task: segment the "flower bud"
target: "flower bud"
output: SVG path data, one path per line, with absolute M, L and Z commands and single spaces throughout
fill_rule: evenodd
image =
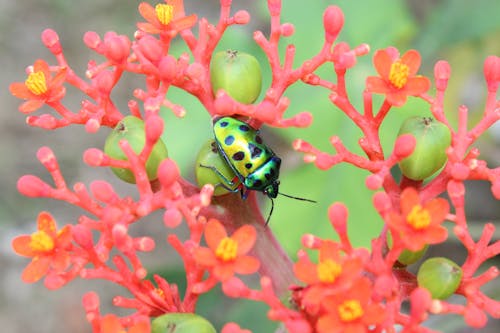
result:
M 332 43 L 336 39 L 342 28 L 344 24 L 344 16 L 342 10 L 337 6 L 329 6 L 325 11 L 323 17 L 323 21 L 325 32 L 325 38 L 327 42 Z

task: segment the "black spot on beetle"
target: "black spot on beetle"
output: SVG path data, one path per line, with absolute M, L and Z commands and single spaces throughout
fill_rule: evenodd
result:
M 229 123 L 228 121 L 223 121 L 219 123 L 220 125 L 220 127 L 227 127 Z
M 252 163 L 246 163 L 245 166 L 246 169 L 250 169 L 253 165 Z
M 262 153 L 262 149 L 258 147 L 251 143 L 249 143 L 248 146 L 249 152 L 250 150 L 251 158 L 253 159 L 258 158 Z
M 255 140 L 258 144 L 262 144 L 263 142 L 262 138 L 258 135 L 255 136 Z
M 240 161 L 244 159 L 245 155 L 244 152 L 240 151 L 239 151 L 234 154 L 233 153 L 232 159 L 236 161 Z

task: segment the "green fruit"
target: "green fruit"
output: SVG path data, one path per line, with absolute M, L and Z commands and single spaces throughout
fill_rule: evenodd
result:
M 255 57 L 249 54 L 231 50 L 217 52 L 212 61 L 210 69 L 210 76 L 213 93 L 216 94 L 219 89 L 222 89 L 235 100 L 243 104 L 250 104 L 254 102 L 260 94 L 262 85 L 262 76 L 260 64 Z
M 436 257 L 426 260 L 420 267 L 417 274 L 417 281 L 419 286 L 428 290 L 434 299 L 445 299 L 452 295 L 457 289 L 462 278 L 463 273 L 461 267 L 449 259 L 442 257 Z
M 153 320 L 151 330 L 152 333 L 216 333 L 215 329 L 209 321 L 202 317 L 193 313 L 169 313 L 158 317 Z
M 143 150 L 146 140 L 145 125 L 143 120 L 134 116 L 126 116 L 120 121 L 106 139 L 104 150 L 105 154 L 114 159 L 123 160 L 127 160 L 127 157 L 119 145 L 120 140 L 127 140 L 134 152 L 138 154 Z M 159 165 L 164 159 L 168 157 L 168 152 L 166 146 L 160 138 L 154 146 L 148 159 L 145 166 L 149 180 L 153 180 L 157 178 L 157 170 Z M 121 179 L 129 183 L 135 183 L 135 177 L 131 170 L 124 168 L 117 168 L 111 167 L 112 171 Z
M 414 150 L 411 155 L 400 161 L 399 166 L 404 176 L 414 180 L 422 180 L 429 177 L 442 167 L 447 161 L 446 149 L 451 145 L 451 134 L 447 126 L 437 121 L 430 117 L 412 117 L 404 121 L 400 129 L 398 136 L 405 134 L 412 134 L 416 140 L 416 145 Z
M 214 194 L 216 196 L 232 193 L 227 189 L 221 186 L 216 186 L 218 184 L 228 184 L 212 169 L 207 167 L 213 167 L 219 171 L 226 179 L 231 180 L 235 179 L 236 176 L 230 167 L 218 152 L 215 141 L 211 138 L 201 148 L 196 159 L 196 167 L 195 171 L 197 184 L 201 187 L 207 184 L 211 184 L 215 186 Z M 236 189 L 239 184 L 238 180 L 230 189 Z

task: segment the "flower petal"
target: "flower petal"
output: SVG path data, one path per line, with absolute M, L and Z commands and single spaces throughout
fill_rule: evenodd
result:
M 396 107 L 398 107 L 404 105 L 407 99 L 407 94 L 405 90 L 393 90 L 392 92 L 387 94 L 386 97 L 387 101 L 392 105 Z
M 54 219 L 50 213 L 43 211 L 39 213 L 37 220 L 38 226 L 38 230 L 43 231 L 54 238 L 58 237 L 57 236 L 57 228 L 56 223 Z
M 373 63 L 378 74 L 384 79 L 388 79 L 393 61 L 388 53 L 384 50 L 377 50 L 373 58 Z
M 415 206 L 419 204 L 420 204 L 420 200 L 419 195 L 416 189 L 412 187 L 407 187 L 409 188 L 404 189 L 402 193 L 401 192 L 400 202 L 401 210 L 403 214 L 403 215 L 407 215 L 413 208 Z
M 256 239 L 256 231 L 254 226 L 248 225 L 244 225 L 236 230 L 231 237 L 235 241 L 236 241 L 238 245 L 238 249 L 237 254 L 238 256 L 243 255 L 247 253 L 251 250 L 255 243 Z
M 309 258 L 305 257 L 299 260 L 299 261 L 295 263 L 294 268 L 294 272 L 297 278 L 303 282 L 307 284 L 313 284 L 319 282 L 317 271 L 317 265 L 311 262 Z
M 212 250 L 209 249 L 204 247 L 201 247 L 194 249 L 193 255 L 196 262 L 201 265 L 209 267 L 215 266 L 217 262 L 217 260 Z
M 405 93 L 410 96 L 415 96 L 419 95 L 428 91 L 431 85 L 431 84 L 430 80 L 426 77 L 422 76 L 415 76 L 417 77 L 413 77 L 409 78 L 404 88 Z
M 49 268 L 50 264 L 50 257 L 36 257 L 27 265 L 22 274 L 22 280 L 27 283 L 31 283 L 35 282 L 39 280 L 44 276 L 45 276 Z
M 139 4 L 138 9 L 139 12 L 144 19 L 149 22 L 153 24 L 155 23 L 159 23 L 156 14 L 155 9 L 151 4 L 144 2 L 143 2 Z
M 214 276 L 219 280 L 223 282 L 226 281 L 234 275 L 234 270 L 233 263 L 223 263 L 225 264 L 221 264 L 214 267 L 213 272 Z
M 339 244 L 332 241 L 324 241 L 320 248 L 319 253 L 319 261 L 321 262 L 330 259 L 334 261 L 339 262 L 341 259 L 339 252 L 339 248 L 340 248 Z
M 28 257 L 32 257 L 36 255 L 36 254 L 32 249 L 30 245 L 31 241 L 31 236 L 29 235 L 22 235 L 13 239 L 12 243 L 12 247 L 15 252 L 19 255 Z
M 228 236 L 224 227 L 219 221 L 214 219 L 210 219 L 207 223 L 205 227 L 205 238 L 208 246 L 212 251 L 216 250 L 220 242 L 224 238 Z
M 16 83 L 12 83 L 9 87 L 9 89 L 12 95 L 18 98 L 25 99 L 30 99 L 38 97 L 36 96 L 26 87 L 25 83 L 21 82 L 14 82 Z
M 157 34 L 161 32 L 162 30 L 159 29 L 154 25 L 148 22 L 139 22 L 135 25 L 139 28 L 138 29 L 150 34 Z
M 259 268 L 260 264 L 259 260 L 253 257 L 249 256 L 244 256 L 237 258 L 234 264 L 234 271 L 239 274 L 252 274 L 256 272 Z
M 195 24 L 197 20 L 197 16 L 193 14 L 193 15 L 186 16 L 176 20 L 171 23 L 170 28 L 174 30 L 180 31 L 191 28 Z
M 377 76 L 371 76 L 366 78 L 366 88 L 369 92 L 383 94 L 389 93 L 391 90 L 385 80 Z
M 401 62 L 405 64 L 409 67 L 409 75 L 410 77 L 415 75 L 420 67 L 421 61 L 421 57 L 418 51 L 414 50 L 408 50 L 401 58 Z
M 27 114 L 33 112 L 37 110 L 45 104 L 45 100 L 43 99 L 32 99 L 25 102 L 19 107 L 19 111 L 20 111 L 25 114 Z
M 424 205 L 424 209 L 425 209 L 430 213 L 431 217 L 431 224 L 438 224 L 444 221 L 444 220 L 449 212 L 449 204 L 447 200 L 442 198 L 437 198 L 430 201 Z
M 57 251 L 52 257 L 52 267 L 58 272 L 62 272 L 66 270 L 69 266 L 71 262 L 71 258 L 68 252 L 64 251 Z

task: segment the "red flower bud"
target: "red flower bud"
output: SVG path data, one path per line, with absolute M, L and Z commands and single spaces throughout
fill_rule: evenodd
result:
M 496 92 L 498 90 L 498 86 L 500 82 L 500 57 L 494 56 L 490 56 L 485 59 L 484 65 L 484 74 L 488 87 L 488 91 L 492 92 Z
M 42 32 L 41 38 L 43 43 L 52 53 L 56 55 L 62 53 L 62 46 L 61 46 L 58 34 L 53 30 L 51 29 L 47 29 Z
M 342 11 L 339 7 L 335 6 L 329 6 L 325 11 L 323 17 L 323 22 L 325 30 L 325 38 L 328 43 L 332 43 L 336 39 L 342 28 L 344 24 L 344 15 Z
M 451 68 L 448 62 L 446 61 L 441 60 L 436 63 L 434 67 L 434 75 L 437 89 L 443 91 L 446 89 L 448 81 L 450 77 L 451 73 Z
M 46 197 L 52 190 L 50 186 L 38 177 L 33 175 L 24 175 L 18 180 L 17 184 L 17 188 L 20 193 L 28 197 Z

